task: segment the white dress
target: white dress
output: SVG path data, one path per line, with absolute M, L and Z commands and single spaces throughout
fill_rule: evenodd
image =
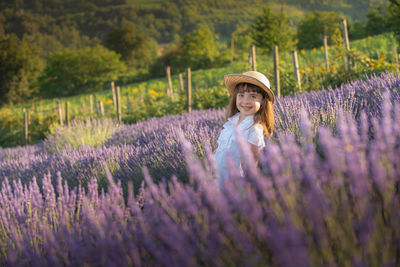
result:
M 243 139 L 256 146 L 260 149 L 264 147 L 265 145 L 262 125 L 257 124 L 252 127 L 254 122 L 253 115 L 247 117 L 241 121 L 239 125 L 237 125 L 240 116 L 240 112 L 231 117 L 227 121 L 223 126 L 223 129 L 218 139 L 218 147 L 216 151 L 215 158 L 218 176 L 218 184 L 220 188 L 224 179 L 228 178 L 227 157 L 228 156 L 232 159 L 234 163 L 239 169 L 242 174 L 240 154 L 240 150 L 237 142 L 236 143 L 235 126 L 241 134 Z

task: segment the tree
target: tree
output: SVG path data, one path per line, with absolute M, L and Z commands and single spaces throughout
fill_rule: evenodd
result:
M 182 46 L 181 63 L 186 67 L 190 67 L 193 69 L 212 67 L 214 63 L 219 54 L 218 45 L 211 30 L 206 25 L 202 25 L 202 26 L 190 34 L 188 34 L 183 38 L 181 48 Z
M 268 53 L 272 51 L 272 46 L 277 45 L 281 51 L 287 50 L 293 47 L 294 43 L 294 34 L 290 26 L 286 16 L 282 9 L 280 14 L 275 13 L 268 8 L 264 8 L 262 14 L 256 18 L 255 23 L 251 25 L 251 36 L 253 40 L 255 45 L 263 50 L 263 51 Z
M 239 59 L 240 60 L 246 60 L 249 54 L 249 49 L 252 42 L 253 41 L 250 35 L 250 32 L 248 28 L 240 27 L 238 27 L 232 35 L 230 39 L 229 38 L 229 43 L 227 43 L 228 47 L 232 46 L 231 45 L 231 39 L 233 36 L 234 42 L 234 52 L 235 60 Z
M 4 35 L 0 40 L 0 104 L 9 103 L 15 103 L 22 102 L 32 96 L 32 95 L 36 90 L 35 82 L 39 74 L 43 67 L 43 62 L 40 58 L 37 49 L 29 45 L 24 41 L 20 41 L 14 33 L 10 35 Z
M 391 29 L 396 35 L 397 40 L 400 45 L 400 0 L 390 0 L 390 4 L 388 10 L 388 22 L 389 26 Z
M 366 34 L 369 35 L 376 35 L 385 32 L 389 31 L 390 29 L 388 26 L 387 15 L 386 4 L 381 4 L 372 9 L 368 10 L 367 14 L 366 15 L 367 19 L 366 30 Z
M 323 36 L 326 34 L 329 40 L 337 39 L 337 36 L 340 36 L 341 28 L 340 22 L 342 17 L 336 12 L 314 11 L 315 12 L 308 13 L 303 20 L 300 21 L 297 32 L 298 44 L 298 49 L 308 49 L 321 46 L 323 45 Z
M 117 78 L 120 72 L 125 71 L 125 64 L 119 60 L 120 55 L 99 45 L 93 48 L 86 48 L 81 50 L 75 51 L 67 49 L 63 51 L 52 54 L 49 58 L 43 73 L 39 79 L 40 89 L 42 94 L 47 97 L 60 96 L 66 96 L 95 91 L 100 90 L 103 83 Z
M 106 47 L 116 52 L 121 55 L 121 59 L 129 65 L 133 66 L 144 67 L 148 66 L 154 59 L 157 54 L 157 45 L 156 41 L 146 34 L 141 32 L 138 32 L 134 24 L 129 21 L 120 28 L 117 28 L 110 32 L 108 35 L 105 43 Z

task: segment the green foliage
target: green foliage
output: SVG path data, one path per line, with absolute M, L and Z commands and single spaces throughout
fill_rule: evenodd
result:
M 349 39 L 352 40 L 358 40 L 367 37 L 366 28 L 366 24 L 360 21 L 349 21 L 348 24 L 348 29 Z
M 3 38 L 4 34 L 4 25 L 5 19 L 4 15 L 0 12 L 0 38 Z
M 38 47 L 41 57 L 46 58 L 48 57 L 50 53 L 59 52 L 67 48 L 74 50 L 78 50 L 83 49 L 86 47 L 92 47 L 101 43 L 96 37 L 92 38 L 89 37 L 80 33 L 76 27 L 70 25 L 64 24 L 59 25 L 54 25 L 50 33 L 42 33 L 38 31 L 35 31 L 31 33 L 24 33 L 23 38 L 26 42 L 34 44 Z
M 108 34 L 106 41 L 106 47 L 112 50 L 121 55 L 121 58 L 126 64 L 140 67 L 144 67 L 149 65 L 154 59 L 156 55 L 157 51 L 157 45 L 156 41 L 152 39 L 149 35 L 141 32 L 138 32 L 134 24 L 129 21 L 120 28 L 116 28 Z
M 0 111 L 0 146 L 5 147 L 10 147 L 21 146 L 25 144 L 24 135 L 24 115 L 21 111 L 17 112 L 11 109 L 3 107 Z M 30 143 L 36 143 L 42 140 L 51 133 L 52 128 L 56 127 L 57 123 L 57 114 L 53 111 L 48 112 L 44 113 L 35 111 L 33 112 L 29 112 L 29 123 L 28 127 Z
M 43 62 L 39 57 L 37 50 L 33 47 L 30 47 L 25 41 L 20 41 L 16 35 L 12 34 L 10 35 L 6 35 L 0 38 L 0 104 L 9 103 L 16 103 L 28 100 L 36 90 L 35 82 L 43 66 Z
M 286 14 L 282 10 L 280 14 L 276 13 L 272 11 L 268 8 L 263 8 L 263 13 L 259 16 L 257 18 L 254 24 L 251 25 L 251 35 L 255 45 L 260 48 L 265 52 L 268 53 L 272 51 L 272 47 L 276 45 L 280 47 L 280 51 L 286 51 L 293 48 L 295 42 L 294 39 L 294 35 L 293 31 L 289 25 Z
M 23 123 L 24 121 L 22 116 L 17 116 L 11 109 L 2 108 L 0 111 L 0 143 L 2 147 L 11 147 L 25 144 L 24 143 L 24 136 L 23 127 L 24 127 Z
M 298 42 L 297 47 L 300 49 L 310 49 L 316 47 L 320 47 L 323 43 L 323 36 L 327 34 L 328 40 L 332 40 L 336 39 L 340 36 L 341 32 L 341 26 L 340 22 L 342 17 L 337 13 L 333 12 L 315 11 L 307 14 L 300 22 L 297 30 L 297 34 Z
M 205 68 L 210 67 L 214 65 L 219 54 L 218 45 L 211 30 L 205 25 L 202 25 L 199 29 L 195 30 L 192 34 L 188 34 L 183 38 L 182 43 L 182 53 L 179 58 L 180 66 L 190 67 L 193 69 Z
M 229 104 L 230 95 L 228 91 L 216 86 L 213 86 L 213 87 L 205 89 L 197 90 L 194 96 L 195 102 L 194 108 L 197 109 L 224 108 Z
M 391 29 L 395 34 L 399 45 L 400 45 L 400 1 L 398 0 L 392 0 L 389 2 L 391 2 L 390 6 L 389 6 L 387 14 L 388 14 L 388 22 Z
M 370 36 L 380 34 L 389 31 L 390 29 L 388 26 L 388 19 L 386 15 L 387 11 L 387 5 L 385 4 L 381 4 L 370 10 L 369 9 L 366 15 L 367 19 L 366 30 L 366 34 Z
M 233 33 L 234 43 L 234 60 L 246 60 L 249 54 L 250 48 L 251 43 L 252 45 L 252 40 L 249 28 L 241 27 L 240 27 Z M 229 41 L 229 48 L 231 44 L 229 39 Z
M 365 21 L 365 15 L 367 10 L 371 8 L 378 3 L 383 2 L 382 0 L 286 0 L 285 3 L 287 4 L 300 5 L 304 9 L 310 11 L 314 11 L 318 10 L 323 11 L 332 11 L 343 14 L 347 17 L 350 17 L 355 20 Z
M 97 91 L 101 89 L 104 82 L 116 79 L 121 72 L 125 70 L 125 65 L 119 59 L 119 55 L 112 51 L 108 50 L 101 46 L 97 46 L 93 48 L 86 48 L 78 51 L 74 51 L 67 49 L 61 52 L 58 52 L 51 55 L 43 72 L 39 80 L 42 95 L 49 96 L 66 96 L 86 92 Z

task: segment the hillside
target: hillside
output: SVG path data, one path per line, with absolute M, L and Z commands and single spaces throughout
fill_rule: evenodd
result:
M 224 39 L 228 37 L 236 28 L 253 22 L 263 6 L 268 6 L 278 11 L 281 7 L 282 1 L 272 0 L 253 0 L 249 1 L 237 0 L 227 0 L 219 1 L 205 0 L 199 1 L 177 0 L 142 1 L 125 0 L 113 1 L 101 0 L 79 1 L 75 0 L 61 1 L 56 0 L 27 2 L 6 0 L 0 2 L 0 22 L 6 33 L 16 33 L 21 39 L 24 35 L 49 34 L 53 35 L 64 28 L 78 31 L 80 36 L 88 36 L 92 42 L 103 42 L 108 32 L 128 21 L 133 22 L 140 30 L 149 34 L 160 43 L 167 43 L 173 41 L 176 35 L 183 36 L 189 33 L 201 23 L 206 23 L 213 31 Z M 324 10 L 342 13 L 351 19 L 365 21 L 365 16 L 368 9 L 386 0 L 352 0 L 330 1 L 288 0 L 283 2 L 291 18 L 296 21 L 299 13 L 315 10 Z

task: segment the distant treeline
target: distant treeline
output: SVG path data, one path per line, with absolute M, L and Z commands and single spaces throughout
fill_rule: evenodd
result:
M 46 35 L 56 35 L 66 31 L 77 31 L 80 36 L 84 36 L 93 42 L 102 42 L 113 28 L 122 26 L 127 21 L 133 22 L 139 30 L 146 32 L 160 43 L 168 43 L 177 38 L 193 31 L 200 24 L 206 24 L 214 32 L 224 38 L 228 37 L 238 27 L 254 21 L 262 6 L 276 4 L 293 5 L 300 9 L 308 11 L 316 10 L 335 11 L 343 14 L 354 20 L 365 20 L 366 11 L 375 5 L 388 1 L 382 0 L 289 0 L 282 1 L 274 0 L 199 0 L 160 0 L 158 4 L 135 4 L 133 0 L 38 0 L 34 1 L 14 0 L 1 0 L 0 5 L 0 29 L 3 28 L 6 33 L 16 33 L 19 38 L 26 34 L 31 35 L 41 34 Z

